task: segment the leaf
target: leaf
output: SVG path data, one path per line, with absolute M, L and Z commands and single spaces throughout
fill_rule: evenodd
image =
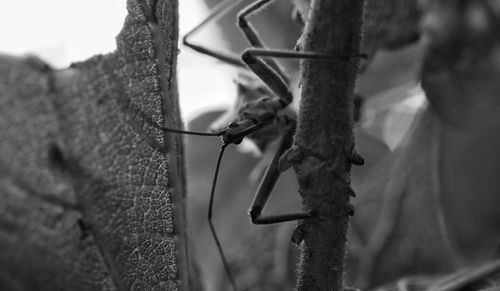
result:
M 392 290 L 397 291 L 410 290 L 433 291 L 473 290 L 493 291 L 494 290 L 499 290 L 500 286 L 499 278 L 500 274 L 500 261 L 496 260 L 463 268 L 455 272 L 441 276 L 420 276 L 408 277 L 400 279 L 397 282 L 388 284 L 374 290 L 377 291 L 387 291 Z
M 117 38 L 117 50 L 111 54 L 97 56 L 63 70 L 54 71 L 35 58 L 22 60 L 4 56 L 0 60 L 0 94 L 1 98 L 0 193 L 0 283 L 4 290 L 189 290 L 184 205 L 183 150 L 180 138 L 167 135 L 158 128 L 164 125 L 181 127 L 176 89 L 177 21 L 177 1 L 128 0 L 128 14 L 123 28 Z
M 498 24 L 499 14 L 482 6 L 489 1 L 434 1 L 424 18 L 427 36 L 431 41 L 428 45 L 421 74 L 423 89 L 429 102 L 417 118 L 404 144 L 397 149 L 393 158 L 387 162 L 391 170 L 383 169 L 375 178 L 388 180 L 384 189 L 377 189 L 368 195 L 360 195 L 353 229 L 357 230 L 359 244 L 352 256 L 357 265 L 359 287 L 372 286 L 400 278 L 414 275 L 435 276 L 450 274 L 464 267 L 485 264 L 498 258 L 498 248 L 500 239 L 498 206 L 500 202 L 498 194 L 499 152 L 500 140 L 497 133 L 499 129 L 498 106 L 499 49 Z M 479 15 L 488 16 L 482 20 L 487 24 L 477 31 L 471 13 L 476 16 L 480 8 Z

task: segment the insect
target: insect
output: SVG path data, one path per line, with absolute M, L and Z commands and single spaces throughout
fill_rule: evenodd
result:
M 205 26 L 209 22 L 213 21 L 244 1 L 245 0 L 226 0 L 217 6 L 208 17 L 183 37 L 183 44 L 188 47 L 198 52 L 215 58 L 226 63 L 249 70 L 256 77 L 250 80 L 238 82 L 238 100 L 235 107 L 236 114 L 233 120 L 226 126 L 211 132 L 195 132 L 169 128 L 163 128 L 167 131 L 185 134 L 208 136 L 218 136 L 222 138 L 222 144 L 218 157 L 212 184 L 208 208 L 208 222 L 226 273 L 233 289 L 237 290 L 236 284 L 231 272 L 212 221 L 213 205 L 218 175 L 224 151 L 229 144 L 240 144 L 245 137 L 251 140 L 262 151 L 266 150 L 273 141 L 278 143 L 277 149 L 257 189 L 249 212 L 251 220 L 254 224 L 270 224 L 309 218 L 315 216 L 315 210 L 277 215 L 263 215 L 262 211 L 281 173 L 278 168 L 279 160 L 286 150 L 291 147 L 296 126 L 295 115 L 292 110 L 287 108 L 293 100 L 289 79 L 281 67 L 273 58 L 306 59 L 324 61 L 348 61 L 352 58 L 357 58 L 362 56 L 337 56 L 323 55 L 311 52 L 276 50 L 266 48 L 257 32 L 248 21 L 248 17 L 263 9 L 265 5 L 271 4 L 272 0 L 261 0 L 255 1 L 239 12 L 237 18 L 237 24 L 243 35 L 251 46 L 242 53 L 241 59 L 234 55 L 205 47 L 191 42 L 190 37 Z

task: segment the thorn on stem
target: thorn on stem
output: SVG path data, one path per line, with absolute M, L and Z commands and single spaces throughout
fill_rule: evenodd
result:
M 349 202 L 346 206 L 346 214 L 350 216 L 354 216 L 355 212 L 355 210 L 354 206 L 350 203 Z
M 356 193 L 355 192 L 350 186 L 349 188 L 348 186 L 347 191 L 349 195 L 349 196 L 354 197 L 356 197 Z
M 291 241 L 294 245 L 299 246 L 303 240 L 306 232 L 305 229 L 303 222 L 299 221 L 295 226 L 291 237 Z
M 360 166 L 364 165 L 364 158 L 355 151 L 353 151 L 349 160 L 351 164 L 358 166 Z
M 80 218 L 77 220 L 77 224 L 81 232 L 80 236 L 80 240 L 84 240 L 86 238 L 90 235 L 91 228 L 89 224 L 85 222 L 82 218 Z

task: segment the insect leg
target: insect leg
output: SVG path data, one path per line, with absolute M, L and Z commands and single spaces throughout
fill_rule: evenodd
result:
M 263 61 L 263 58 L 273 58 L 306 59 L 337 62 L 344 62 L 354 58 L 365 57 L 365 55 L 345 56 L 335 56 L 325 55 L 309 52 L 302 52 L 282 50 L 275 50 L 256 48 L 251 48 L 244 51 L 242 55 L 242 59 L 253 72 L 278 96 L 283 106 L 284 107 L 292 101 L 293 96 L 288 87 L 287 83 L 270 65 Z
M 214 21 L 228 12 L 228 11 L 244 1 L 245 0 L 225 0 L 217 5 L 212 11 L 209 16 L 182 37 L 183 46 L 184 45 L 190 48 L 199 53 L 213 57 L 223 62 L 236 66 L 240 67 L 244 67 L 244 65 L 238 57 L 234 54 L 219 51 L 202 46 L 191 42 L 190 38 L 194 34 L 207 24 Z
M 286 80 L 282 78 L 280 74 L 267 63 L 260 58 L 252 56 L 247 50 L 243 53 L 242 58 L 243 60 L 251 70 L 277 95 L 282 108 L 286 107 L 289 104 L 293 101 L 293 95 L 289 88 Z
M 258 48 L 264 48 L 266 47 L 257 32 L 255 28 L 247 21 L 247 17 L 255 13 L 264 8 L 267 4 L 271 4 L 272 0 L 257 0 L 240 11 L 237 16 L 237 24 L 240 30 L 251 46 Z M 288 78 L 285 74 L 282 69 L 276 61 L 270 58 L 267 62 L 284 81 L 288 84 L 289 82 Z
M 295 120 L 289 120 L 291 122 L 286 131 L 283 135 L 278 149 L 273 158 L 257 190 L 249 212 L 253 224 L 270 224 L 296 220 L 309 218 L 314 216 L 314 211 L 276 215 L 269 215 L 263 216 L 262 211 L 266 204 L 281 173 L 278 168 L 279 160 L 282 155 L 293 143 L 293 136 L 296 126 Z
M 265 47 L 256 31 L 246 19 L 250 15 L 256 13 L 260 10 L 267 4 L 268 4 L 274 0 L 257 0 L 240 11 L 237 16 L 237 23 L 243 34 L 249 43 L 254 47 Z
M 320 54 L 312 52 L 307 52 L 284 50 L 267 49 L 255 48 L 249 48 L 244 51 L 242 55 L 244 62 L 246 57 L 247 59 L 266 58 L 274 58 L 297 59 L 301 59 L 320 60 L 332 62 L 345 62 L 355 58 L 364 58 L 368 57 L 364 54 L 361 54 L 349 56 L 342 56 L 328 55 Z

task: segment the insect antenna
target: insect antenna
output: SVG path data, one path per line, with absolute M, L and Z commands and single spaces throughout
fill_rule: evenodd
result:
M 204 136 L 221 136 L 225 134 L 226 130 L 223 129 L 212 132 L 202 132 L 192 131 L 180 129 L 173 128 L 157 124 L 152 118 L 141 113 L 141 117 L 149 124 L 156 128 L 166 132 L 171 132 L 175 133 L 191 135 Z
M 163 126 L 158 128 L 167 132 L 172 132 L 176 133 L 192 135 L 203 136 L 220 136 L 224 134 L 224 131 L 208 132 L 198 132 L 186 130 L 177 129 Z
M 219 239 L 214 227 L 212 220 L 212 216 L 213 204 L 215 193 L 216 184 L 218 177 L 221 161 L 225 150 L 228 144 L 224 143 L 221 147 L 218 158 L 212 185 L 210 196 L 208 214 L 208 221 L 210 228 L 211 232 L 215 242 L 225 270 L 226 276 L 227 276 L 234 291 L 238 290 L 233 276 L 230 270 L 229 265 L 226 258 L 224 253 Z

